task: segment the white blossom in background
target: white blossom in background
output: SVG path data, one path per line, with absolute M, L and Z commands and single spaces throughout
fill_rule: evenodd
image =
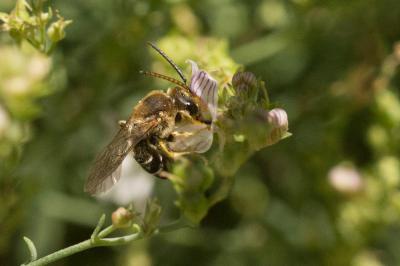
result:
M 328 174 L 328 179 L 330 184 L 333 188 L 339 192 L 348 194 L 352 194 L 360 191 L 364 188 L 364 183 L 362 178 L 359 172 L 353 167 L 349 165 L 343 164 L 339 164 L 331 169 Z
M 134 203 L 135 210 L 141 211 L 145 209 L 146 201 L 150 198 L 154 185 L 155 181 L 155 177 L 149 174 L 143 170 L 140 166 L 133 158 L 133 156 L 128 155 L 125 159 L 122 164 L 122 168 L 121 179 L 114 186 L 111 190 L 97 197 L 106 201 L 110 201 L 120 206 L 125 206 Z
M 4 135 L 9 127 L 10 125 L 10 119 L 5 109 L 0 105 L 0 141 Z
M 51 65 L 51 60 L 45 56 L 41 54 L 35 54 L 26 66 L 26 72 L 29 77 L 34 81 L 39 81 L 46 77 L 50 71 Z
M 21 51 L 10 47 L 0 48 L 0 57 L 2 57 L 2 61 L 7 67 L 0 69 L 0 80 L 2 81 L 2 85 L 0 85 L 0 89 L 6 94 L 10 96 L 20 96 L 27 95 L 32 92 L 32 90 L 46 78 L 50 71 L 51 65 L 51 59 L 37 52 L 27 49 Z
M 30 81 L 27 77 L 23 76 L 16 76 L 8 79 L 3 82 L 4 87 L 4 91 L 9 95 L 15 96 L 24 95 L 28 93 L 32 87 L 32 85 Z

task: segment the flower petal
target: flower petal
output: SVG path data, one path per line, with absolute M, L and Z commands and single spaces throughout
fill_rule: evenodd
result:
M 288 130 L 288 119 L 286 111 L 280 108 L 274 108 L 268 112 L 267 118 L 268 122 L 272 128 L 272 129 L 270 133 L 267 137 L 267 144 L 270 145 L 274 144 L 281 140 L 287 132 Z
M 203 153 L 209 150 L 212 144 L 213 140 L 213 132 L 211 128 L 207 125 L 199 123 L 187 123 L 183 123 L 175 127 L 173 134 L 174 140 L 167 143 L 169 150 L 178 153 Z
M 191 60 L 188 60 L 192 67 L 192 75 L 190 85 L 190 91 L 196 95 L 207 105 L 211 115 L 214 122 L 217 117 L 217 106 L 218 94 L 217 81 L 212 77 L 204 70 L 200 70 L 195 62 Z

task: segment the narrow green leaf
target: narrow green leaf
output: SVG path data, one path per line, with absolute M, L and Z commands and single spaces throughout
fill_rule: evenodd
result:
M 37 258 L 37 252 L 36 248 L 34 244 L 29 238 L 24 236 L 23 238 L 29 250 L 30 254 L 30 261 L 35 261 Z

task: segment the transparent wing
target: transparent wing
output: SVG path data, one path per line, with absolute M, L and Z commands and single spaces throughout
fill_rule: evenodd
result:
M 92 195 L 104 192 L 113 186 L 120 178 L 121 167 L 120 167 L 124 159 L 137 143 L 146 137 L 156 125 L 156 121 L 148 121 L 134 124 L 130 131 L 127 126 L 121 128 L 110 143 L 101 151 L 95 159 L 93 165 L 90 170 L 85 186 L 85 191 Z
M 179 153 L 203 153 L 207 151 L 211 147 L 213 140 L 213 132 L 209 125 L 201 123 L 184 123 L 186 124 L 177 125 L 172 133 L 174 137 L 173 141 L 167 143 L 169 150 Z

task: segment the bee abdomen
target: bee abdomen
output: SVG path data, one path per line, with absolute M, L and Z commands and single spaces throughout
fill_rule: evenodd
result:
M 156 147 L 150 144 L 145 140 L 142 141 L 136 145 L 134 152 L 134 157 L 137 162 L 141 165 L 144 170 L 151 174 L 156 175 L 163 170 L 166 170 L 166 161 L 162 155 L 162 154 L 157 151 Z

